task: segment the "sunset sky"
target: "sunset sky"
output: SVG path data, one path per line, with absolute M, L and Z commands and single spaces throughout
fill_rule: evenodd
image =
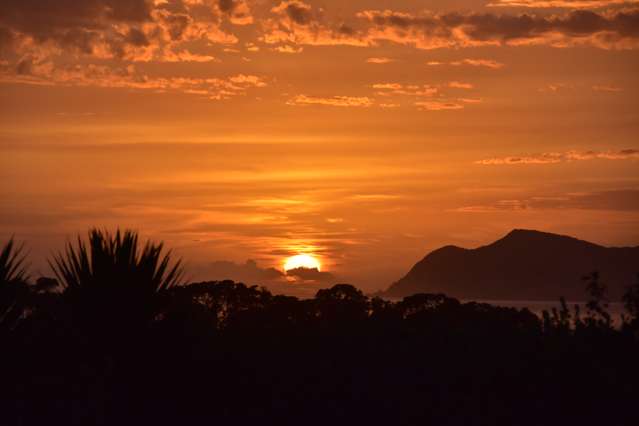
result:
M 228 278 L 267 284 L 279 291 L 302 292 L 337 282 L 350 282 L 368 291 L 385 288 L 431 250 L 445 244 L 473 247 L 491 242 L 514 228 L 530 228 L 570 235 L 606 245 L 639 245 L 639 1 L 631 0 L 327 0 L 321 1 L 223 0 L 1 0 L 0 13 L 0 241 L 14 235 L 29 247 L 32 275 L 51 275 L 45 259 L 68 239 L 92 226 L 134 228 L 153 240 L 162 240 L 186 260 L 191 279 Z M 282 271 L 288 257 L 303 253 L 320 261 L 321 269 L 287 276 Z

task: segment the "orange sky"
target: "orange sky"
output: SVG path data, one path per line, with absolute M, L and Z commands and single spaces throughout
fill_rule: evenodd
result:
M 431 249 L 447 243 L 471 247 L 490 242 L 517 226 L 567 234 L 607 245 L 637 245 L 639 239 L 639 2 L 618 0 L 496 0 L 476 1 L 378 0 L 326 1 L 217 0 L 147 1 L 139 0 L 2 0 L 0 14 L 0 240 L 14 235 L 29 244 L 34 275 L 49 274 L 45 259 L 69 237 L 92 226 L 131 227 L 156 240 L 163 240 L 187 260 L 192 278 L 233 278 L 273 284 L 273 288 L 313 289 L 330 282 L 347 280 L 367 290 L 385 288 Z M 301 253 L 313 254 L 322 261 L 322 273 L 314 277 L 284 277 L 280 273 L 285 257 Z

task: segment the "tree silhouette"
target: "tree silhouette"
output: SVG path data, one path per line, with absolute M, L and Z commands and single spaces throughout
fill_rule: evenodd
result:
M 609 302 L 606 296 L 607 288 L 605 284 L 601 282 L 599 274 L 596 270 L 582 279 L 587 282 L 586 289 L 590 299 L 586 302 L 587 314 L 585 321 L 587 325 L 604 329 L 610 329 L 612 325 L 612 319 L 610 313 L 608 312 Z
M 623 298 L 629 315 L 621 328 L 614 328 L 608 310 L 606 289 L 595 273 L 588 278 L 587 287 L 590 297 L 583 318 L 561 298 L 561 307 L 544 313 L 543 321 L 529 310 L 458 300 L 442 294 L 416 294 L 397 301 L 368 297 L 353 285 L 341 284 L 317 291 L 315 298 L 303 299 L 271 294 L 267 289 L 226 280 L 181 285 L 182 267 L 158 244 L 139 245 L 137 233 L 90 230 L 88 240 L 79 239 L 49 261 L 58 279 L 40 278 L 32 285 L 27 282 L 23 252 L 11 240 L 0 253 L 0 307 L 2 311 L 0 365 L 0 409 L 3 425 L 60 424 L 241 424 L 287 422 L 304 418 L 312 423 L 431 424 L 514 424 L 529 426 L 551 423 L 608 424 L 635 424 L 639 371 L 639 332 L 639 280 Z
M 369 304 L 368 299 L 360 290 L 349 284 L 337 284 L 329 289 L 323 289 L 318 291 L 315 298 L 317 312 L 319 316 L 323 321 L 330 322 L 342 322 L 348 324 L 368 318 L 369 312 Z
M 627 288 L 623 296 L 623 301 L 625 309 L 629 316 L 623 318 L 625 328 L 631 330 L 639 336 L 639 274 L 637 274 L 635 283 Z

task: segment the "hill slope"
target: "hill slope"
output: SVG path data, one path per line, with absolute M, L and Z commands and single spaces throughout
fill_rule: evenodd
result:
M 566 236 L 528 230 L 513 230 L 503 238 L 491 244 L 475 249 L 466 249 L 454 246 L 446 246 L 432 252 L 414 266 L 405 276 L 390 287 L 384 295 L 390 297 L 401 297 L 420 292 L 437 293 L 441 292 L 458 298 L 516 300 L 556 300 L 560 295 L 570 300 L 583 300 L 585 295 L 582 277 L 593 271 L 599 271 L 603 282 L 608 284 L 610 299 L 619 300 L 626 286 L 633 283 L 639 270 L 639 247 L 609 248 Z

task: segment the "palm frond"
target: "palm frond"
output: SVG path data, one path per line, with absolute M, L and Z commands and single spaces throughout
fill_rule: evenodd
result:
M 87 244 L 79 236 L 75 247 L 69 242 L 64 251 L 53 256 L 49 263 L 62 285 L 69 289 L 94 288 L 102 287 L 114 289 L 120 287 L 149 294 L 162 291 L 181 283 L 183 275 L 182 261 L 178 260 L 171 267 L 172 259 L 171 251 L 163 254 L 163 244 L 154 244 L 148 241 L 143 248 L 139 249 L 139 238 L 137 233 L 129 230 L 122 232 L 118 229 L 115 234 L 92 228 L 89 232 Z
M 16 246 L 13 238 L 11 238 L 3 247 L 0 253 L 0 283 L 23 282 L 28 280 L 25 263 L 26 257 L 24 253 L 24 246 Z

